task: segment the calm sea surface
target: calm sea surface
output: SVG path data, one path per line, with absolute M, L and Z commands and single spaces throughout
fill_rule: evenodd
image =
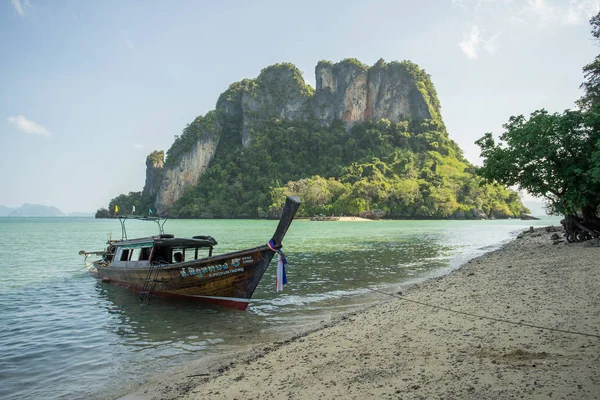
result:
M 501 220 L 493 221 L 416 221 L 326 222 L 294 221 L 284 242 L 284 250 L 289 257 L 288 284 L 282 293 L 275 293 L 275 261 L 263 278 L 246 312 L 192 303 L 154 299 L 149 306 L 141 305 L 137 293 L 100 282 L 87 274 L 79 250 L 102 250 L 108 237 L 120 238 L 119 221 L 64 217 L 60 218 L 0 218 L 0 395 L 1 399 L 110 399 L 137 390 L 159 372 L 249 348 L 313 326 L 338 314 L 385 298 L 369 289 L 394 292 L 409 284 L 448 272 L 469 259 L 494 249 L 528 227 L 558 224 L 558 219 L 549 217 L 540 221 Z M 219 241 L 215 254 L 265 244 L 274 232 L 277 221 L 247 220 L 169 220 L 164 231 L 178 236 L 211 235 Z M 131 220 L 128 224 L 129 239 L 157 233 L 156 224 Z

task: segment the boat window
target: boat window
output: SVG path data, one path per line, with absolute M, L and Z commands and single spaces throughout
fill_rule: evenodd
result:
M 157 248 L 154 255 L 153 261 L 160 263 L 170 262 L 170 258 L 169 249 L 167 248 L 157 247 Z
M 172 262 L 185 262 L 192 261 L 196 259 L 197 259 L 195 251 L 195 248 L 175 248 L 173 249 L 172 250 Z M 180 261 L 177 260 L 179 259 Z
M 149 260 L 150 258 L 152 248 L 148 247 L 146 248 L 141 248 L 139 260 L 141 261 L 144 260 Z
M 130 250 L 126 249 L 122 249 L 121 258 L 120 256 L 120 261 L 128 261 L 129 259 L 129 254 Z
M 139 248 L 135 248 L 130 250 L 131 254 L 130 259 L 131 261 L 135 261 L 140 259 L 141 249 Z

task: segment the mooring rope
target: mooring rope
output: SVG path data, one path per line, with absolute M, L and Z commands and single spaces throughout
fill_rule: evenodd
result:
M 482 315 L 479 315 L 463 311 L 456 310 L 446 307 L 427 303 L 411 299 L 392 293 L 385 292 L 377 289 L 362 287 L 359 288 L 365 289 L 402 300 L 429 307 L 467 316 L 499 322 L 528 327 L 544 330 L 589 337 L 600 338 L 600 335 L 555 328 L 546 327 L 522 322 L 518 322 L 500 318 Z

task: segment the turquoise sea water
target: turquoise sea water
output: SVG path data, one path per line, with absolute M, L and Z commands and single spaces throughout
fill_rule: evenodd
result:
M 326 222 L 294 221 L 284 242 L 284 250 L 289 257 L 288 284 L 282 293 L 275 293 L 275 265 L 274 261 L 259 286 L 246 312 L 181 301 L 153 300 L 149 306 L 141 305 L 137 293 L 100 282 L 87 274 L 79 250 L 102 250 L 108 237 L 120 238 L 119 221 L 68 217 L 64 218 L 0 218 L 0 395 L 1 399 L 111 399 L 139 389 L 156 374 L 192 362 L 201 365 L 203 360 L 272 341 L 320 322 L 338 314 L 383 299 L 383 295 L 373 293 L 372 289 L 394 292 L 411 283 L 446 273 L 473 257 L 494 249 L 528 227 L 558 224 L 558 219 L 549 217 L 540 221 L 503 220 L 489 221 L 416 221 Z M 219 241 L 216 254 L 264 244 L 270 239 L 278 221 L 246 220 L 169 220 L 164 231 L 178 236 L 211 235 Z M 156 224 L 132 221 L 128 225 L 128 238 L 156 234 Z

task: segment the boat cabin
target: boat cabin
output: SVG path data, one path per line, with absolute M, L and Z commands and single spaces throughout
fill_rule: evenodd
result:
M 195 236 L 191 239 L 185 238 L 176 238 L 172 235 L 166 234 L 160 234 L 162 235 L 131 240 L 110 241 L 105 259 L 109 263 L 111 267 L 146 268 L 151 265 L 162 264 L 173 264 L 191 261 L 212 256 L 213 248 L 217 243 L 215 239 L 209 236 Z

